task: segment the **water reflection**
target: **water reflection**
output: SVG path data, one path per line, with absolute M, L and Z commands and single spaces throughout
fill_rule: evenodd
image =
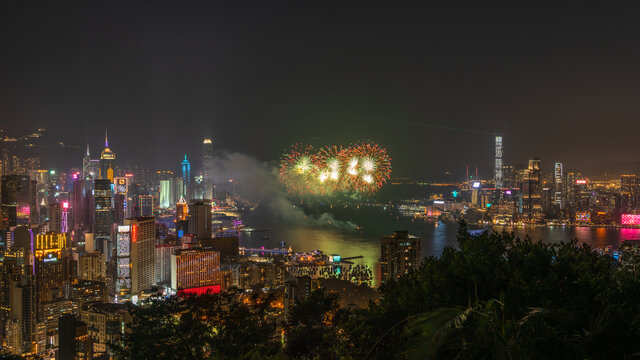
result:
M 361 208 L 357 209 L 339 210 L 344 212 L 333 214 L 344 221 L 350 221 L 363 227 L 365 231 L 343 230 L 328 226 L 289 224 L 250 214 L 245 223 L 260 229 L 269 229 L 265 232 L 243 233 L 240 240 L 241 246 L 270 248 L 279 247 L 283 241 L 296 252 L 307 252 L 317 249 L 322 250 L 326 254 L 339 254 L 344 258 L 348 257 L 363 256 L 363 259 L 354 260 L 354 264 L 361 264 L 375 268 L 380 255 L 380 237 L 391 234 L 396 230 L 408 230 L 411 234 L 422 237 L 422 256 L 440 256 L 445 246 L 456 246 L 457 223 L 440 223 L 436 226 L 433 222 L 414 221 L 410 218 L 400 217 L 378 209 Z M 586 243 L 593 247 L 603 248 L 607 246 L 618 247 L 621 241 L 640 239 L 640 229 L 623 229 L 555 226 L 553 227 L 493 227 L 497 231 L 512 231 L 521 236 L 527 235 L 536 241 L 554 243 L 575 238 L 581 243 Z

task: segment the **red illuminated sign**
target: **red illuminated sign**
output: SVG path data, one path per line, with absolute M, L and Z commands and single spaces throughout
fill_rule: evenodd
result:
M 197 295 L 207 294 L 209 293 L 213 294 L 218 293 L 222 290 L 220 285 L 213 285 L 211 286 L 207 286 L 190 288 L 182 289 L 178 291 L 178 296 Z
M 62 205 L 64 209 L 68 209 L 69 207 L 69 203 L 67 202 L 63 202 Z
M 630 214 L 622 214 L 621 219 L 622 225 L 640 225 L 640 215 Z
M 136 242 L 137 240 L 137 225 L 133 225 L 131 229 L 131 236 L 132 242 Z
M 580 180 L 576 180 L 576 184 L 587 184 L 587 180 L 581 179 Z

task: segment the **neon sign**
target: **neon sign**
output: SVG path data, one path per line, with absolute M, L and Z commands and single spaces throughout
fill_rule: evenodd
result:
M 577 212 L 576 215 L 576 221 L 579 222 L 589 222 L 590 220 L 590 213 L 588 212 Z
M 621 217 L 621 221 L 622 225 L 640 225 L 640 215 L 630 214 L 622 214 Z

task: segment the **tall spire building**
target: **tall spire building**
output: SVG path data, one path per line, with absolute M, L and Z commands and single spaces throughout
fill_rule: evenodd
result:
M 91 161 L 89 149 L 89 144 L 87 144 L 86 154 L 83 158 L 82 175 L 82 180 L 89 180 L 92 178 L 91 173 Z
M 181 164 L 181 168 L 183 183 L 183 195 L 186 195 L 188 199 L 190 195 L 191 183 L 191 168 L 190 163 L 187 159 L 186 153 L 184 159 Z
M 100 171 L 99 178 L 104 179 L 113 180 L 114 176 L 115 168 L 115 161 L 116 157 L 114 152 L 109 148 L 107 133 L 105 130 L 105 149 L 102 151 L 100 159 Z

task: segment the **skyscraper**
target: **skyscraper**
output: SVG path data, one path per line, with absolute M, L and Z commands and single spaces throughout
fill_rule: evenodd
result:
M 620 190 L 621 198 L 620 205 L 620 209 L 622 213 L 627 213 L 632 212 L 638 208 L 638 198 L 640 194 L 638 183 L 638 180 L 635 174 L 623 174 L 620 178 L 621 187 Z
M 100 159 L 100 170 L 99 179 L 106 179 L 113 180 L 115 172 L 115 161 L 116 157 L 114 153 L 109 147 L 107 135 L 105 132 L 105 149 L 102 151 Z
M 94 236 L 96 247 L 99 251 L 105 251 L 104 244 L 104 240 L 110 240 L 111 236 L 111 229 L 113 221 L 112 216 L 112 205 L 111 201 L 112 195 L 111 184 L 112 186 L 111 180 L 105 179 L 96 179 L 94 183 Z
M 72 206 L 73 212 L 73 224 L 75 230 L 81 232 L 85 230 L 91 232 L 93 229 L 93 180 L 74 180 L 73 187 L 73 202 Z
M 189 193 L 191 186 L 191 167 L 189 161 L 187 160 L 187 156 L 186 153 L 184 159 L 181 164 L 182 171 L 183 187 L 184 185 L 183 194 L 181 195 L 186 195 L 188 199 L 190 198 L 190 194 Z
M 563 166 L 560 162 L 556 162 L 554 166 L 554 196 L 553 203 L 560 208 L 563 208 L 562 196 L 563 182 Z
M 86 154 L 83 158 L 82 175 L 82 180 L 90 180 L 94 177 L 91 173 L 92 170 L 91 161 L 89 149 L 89 145 L 87 144 Z
M 116 279 L 115 290 L 118 301 L 127 300 L 134 300 L 142 291 L 150 289 L 155 280 L 155 223 L 154 218 L 148 217 L 140 217 L 133 219 L 126 219 L 124 226 L 118 226 L 118 232 L 116 248 Z
M 199 239 L 210 239 L 212 235 L 212 230 L 211 203 L 207 201 L 198 201 L 189 205 L 189 233 L 194 234 Z
M 9 227 L 18 225 L 37 224 L 36 188 L 35 184 L 31 181 L 29 176 L 17 175 L 6 175 L 2 176 L 0 198 L 2 217 L 2 224 L 1 228 L 8 229 Z
M 523 173 L 522 184 L 521 186 L 523 198 L 523 212 L 527 217 L 528 222 L 536 223 L 541 221 L 543 217 L 542 201 L 542 186 L 540 166 L 540 158 L 534 158 L 529 160 L 529 164 L 527 169 Z
M 410 270 L 415 269 L 420 265 L 421 257 L 421 238 L 408 234 L 408 231 L 394 231 L 394 235 L 383 237 L 381 241 L 381 280 L 384 281 L 397 278 L 409 272 Z
M 213 198 L 213 169 L 214 165 L 213 161 L 214 157 L 214 150 L 212 140 L 209 138 L 205 138 L 203 142 L 203 161 L 202 165 L 203 179 L 203 184 L 204 190 L 203 195 L 204 199 L 208 199 L 209 200 Z
M 502 136 L 495 136 L 495 161 L 494 176 L 495 188 L 499 189 L 503 188 L 503 172 L 502 174 L 503 169 L 502 158 L 503 154 L 502 143 Z

